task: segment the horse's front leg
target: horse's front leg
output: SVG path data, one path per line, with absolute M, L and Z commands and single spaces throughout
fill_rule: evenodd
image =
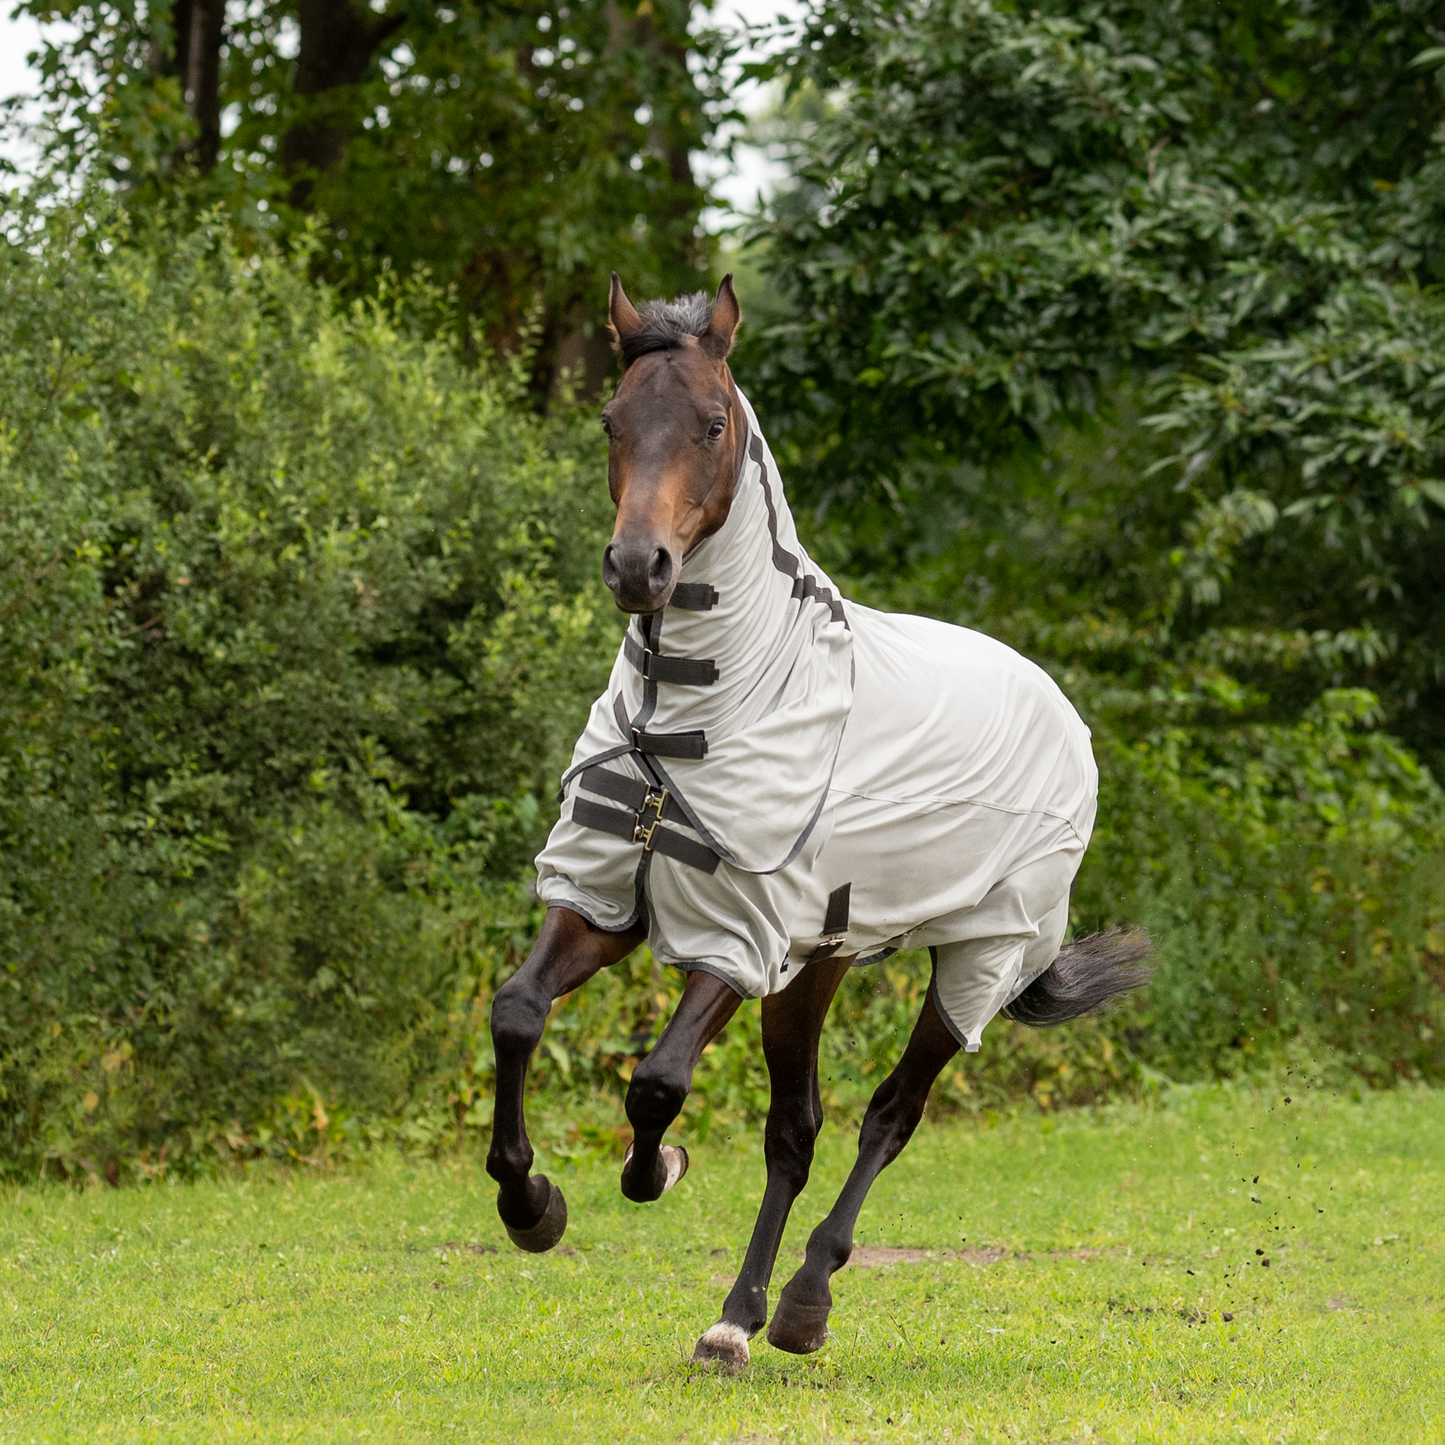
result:
M 923 1007 L 899 1064 L 873 1095 L 861 1127 L 857 1160 L 834 1207 L 808 1239 L 804 1263 L 783 1289 L 766 1336 L 774 1347 L 796 1354 L 812 1353 L 825 1342 L 832 1299 L 829 1283 L 832 1275 L 848 1261 L 853 1247 L 853 1227 L 873 1181 L 901 1152 L 922 1118 L 931 1087 L 944 1066 L 957 1054 L 959 1045 L 942 1020 L 934 986 L 931 982 Z
M 749 1341 L 767 1320 L 767 1291 L 790 1208 L 807 1183 L 817 1136 L 823 1124 L 817 1065 L 819 1039 L 830 1004 L 852 961 L 846 958 L 815 961 L 783 992 L 762 1000 L 762 1039 L 771 1092 L 765 1135 L 767 1182 L 757 1221 L 739 1274 L 724 1303 L 721 1320 L 705 1332 L 697 1344 L 693 1361 L 741 1371 L 749 1362 Z
M 543 1175 L 530 1175 L 534 1154 L 526 1132 L 522 1106 L 528 1061 L 541 1039 L 553 1000 L 575 989 L 601 969 L 622 960 L 646 938 L 639 925 L 618 933 L 596 928 L 571 909 L 552 906 L 527 961 L 496 993 L 490 1014 L 496 1064 L 493 1132 L 486 1169 L 499 1184 L 497 1210 L 514 1245 L 532 1252 L 545 1252 L 560 1242 L 566 1226 L 566 1205 L 561 1190 Z
M 623 1164 L 621 1188 L 625 1197 L 639 1203 L 655 1201 L 681 1178 L 687 1167 L 686 1150 L 661 1144 L 663 1134 L 680 1112 L 691 1086 L 693 1072 L 705 1046 L 720 1032 L 742 1002 L 739 994 L 717 977 L 698 968 L 690 971 L 677 1009 L 651 1052 L 637 1065 L 630 1083 L 624 1107 L 635 1134 Z

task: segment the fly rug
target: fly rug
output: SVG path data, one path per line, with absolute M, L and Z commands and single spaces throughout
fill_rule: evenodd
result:
M 703 294 L 636 310 L 613 275 L 609 318 L 625 371 L 603 414 L 617 526 L 603 557 L 603 578 L 631 620 L 604 695 L 596 701 L 561 786 L 562 813 L 536 863 L 547 918 L 529 960 L 496 993 L 491 1019 L 496 1059 L 495 1124 L 488 1162 L 508 1236 L 524 1251 L 549 1251 L 563 1237 L 568 1213 L 559 1187 L 536 1174 L 523 1116 L 524 1078 L 553 1001 L 647 941 L 658 960 L 688 971 L 677 1012 L 632 1077 L 624 1106 L 635 1135 L 622 1166 L 622 1194 L 639 1203 L 658 1199 L 686 1174 L 687 1151 L 661 1141 L 683 1106 L 700 1053 L 746 998 L 761 998 L 762 1046 L 771 1086 L 764 1197 L 740 1273 L 693 1358 L 734 1370 L 747 1366 L 750 1339 L 768 1321 L 767 1290 L 790 1207 L 806 1183 L 822 1115 L 816 1052 L 827 1009 L 849 966 L 873 964 L 900 948 L 929 948 L 933 971 L 924 1005 L 899 1064 L 873 1095 L 861 1129 L 857 1161 L 832 1210 L 810 1235 L 804 1262 L 782 1291 L 766 1337 L 776 1348 L 806 1355 L 826 1341 L 831 1276 L 850 1259 L 853 1226 L 872 1181 L 902 1150 L 922 1116 L 931 1084 L 958 1050 L 977 1051 L 983 1027 L 1000 1012 L 1029 1025 L 1054 1025 L 1098 1009 L 1145 978 L 1146 938 L 1117 932 L 1063 945 L 1070 889 L 1094 823 L 1097 779 L 1088 730 L 1049 676 L 1006 646 L 970 630 L 847 603 L 800 546 L 769 447 L 726 362 L 741 316 L 729 277 L 710 309 Z

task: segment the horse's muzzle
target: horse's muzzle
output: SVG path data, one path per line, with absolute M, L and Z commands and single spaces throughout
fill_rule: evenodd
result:
M 672 552 L 656 540 L 618 539 L 609 544 L 604 553 L 602 571 L 604 581 L 613 593 L 619 608 L 630 613 L 653 613 L 665 606 L 675 587 L 677 570 Z

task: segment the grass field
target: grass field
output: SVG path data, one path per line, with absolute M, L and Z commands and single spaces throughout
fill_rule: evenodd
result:
M 1160 1106 L 975 1126 L 928 1124 L 876 1188 L 859 1227 L 858 1244 L 924 1252 L 892 1265 L 848 1268 L 835 1281 L 834 1339 L 809 1360 L 776 1353 L 757 1337 L 751 1371 L 735 1379 L 698 1374 L 686 1363 L 738 1264 L 762 1177 L 758 1136 L 718 1137 L 696 1150 L 691 1175 L 657 1206 L 622 1202 L 613 1159 L 552 1166 L 569 1195 L 572 1225 L 559 1253 L 522 1257 L 506 1244 L 479 1159 L 425 1165 L 386 1158 L 358 1174 L 301 1173 L 130 1191 L 29 1188 L 4 1194 L 0 1241 L 0 1439 L 120 1440 L 934 1441 L 1445 1441 L 1445 1093 L 1404 1092 L 1352 1102 L 1302 1089 L 1292 1096 L 1172 1090 Z M 853 1138 L 831 1127 L 785 1243 L 773 1298 L 851 1160 Z

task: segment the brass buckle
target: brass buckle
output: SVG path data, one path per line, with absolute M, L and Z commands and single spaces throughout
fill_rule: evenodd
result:
M 652 851 L 654 834 L 662 822 L 663 812 L 669 797 L 669 790 L 664 788 L 659 791 L 649 786 L 646 799 L 637 812 L 633 840 L 643 844 L 644 852 Z M 650 809 L 652 814 L 650 824 L 646 820 L 646 815 Z
M 847 940 L 847 931 L 838 933 L 825 935 L 820 938 L 819 947 L 841 947 Z

